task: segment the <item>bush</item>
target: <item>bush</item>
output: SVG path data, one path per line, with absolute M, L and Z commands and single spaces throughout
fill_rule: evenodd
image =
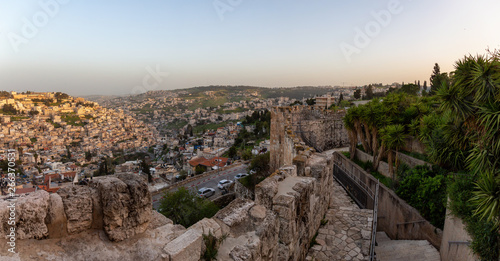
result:
M 250 170 L 254 170 L 258 173 L 261 173 L 268 172 L 270 168 L 269 164 L 270 162 L 270 152 L 268 152 L 266 153 L 257 155 L 257 156 L 253 158 L 248 169 Z
M 483 260 L 498 260 L 500 256 L 500 234 L 494 229 L 495 225 L 491 222 L 487 222 L 479 219 L 478 217 L 474 216 L 474 207 L 469 200 L 473 195 L 475 176 L 471 174 L 461 173 L 457 173 L 454 178 L 450 180 L 448 187 L 448 193 L 450 200 L 448 207 L 454 215 L 463 219 L 466 230 L 471 237 L 472 241 L 470 246 L 474 253 L 478 255 Z
M 166 192 L 160 202 L 159 212 L 168 218 L 172 220 L 175 224 L 179 224 L 185 227 L 189 227 L 205 217 L 210 218 L 217 213 L 219 209 L 212 201 L 201 198 L 193 192 L 181 186 L 176 192 Z
M 418 210 L 422 216 L 435 226 L 442 229 L 444 226 L 446 207 L 446 178 L 440 169 L 436 167 L 434 171 L 425 166 L 419 166 L 405 171 L 401 171 L 399 178 L 399 186 L 396 191 L 396 194 Z
M 223 235 L 222 237 L 218 239 L 209 231 L 208 235 L 204 234 L 202 235 L 205 246 L 205 250 L 202 255 L 201 257 L 206 261 L 216 260 L 217 255 L 218 253 L 218 249 L 221 244 L 227 237 L 227 235 Z

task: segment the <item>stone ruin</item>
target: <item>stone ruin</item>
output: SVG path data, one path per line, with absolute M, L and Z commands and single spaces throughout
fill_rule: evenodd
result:
M 345 147 L 349 145 L 348 133 L 344 126 L 343 119 L 345 115 L 345 110 L 335 111 L 318 109 L 312 106 L 287 106 L 272 108 L 271 113 L 271 169 L 275 170 L 282 166 L 293 164 L 293 159 L 297 156 L 299 151 L 309 150 L 319 152 L 341 147 Z

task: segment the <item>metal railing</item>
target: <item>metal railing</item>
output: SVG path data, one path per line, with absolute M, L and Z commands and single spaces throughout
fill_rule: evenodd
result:
M 378 181 L 376 186 L 374 198 L 375 198 L 374 202 L 373 213 L 372 232 L 370 246 L 370 256 L 369 260 L 372 261 L 376 260 L 375 255 L 376 235 L 377 225 L 378 219 L 377 215 L 378 209 L 378 199 L 379 185 L 379 181 Z
M 334 177 L 340 184 L 356 202 L 360 208 L 368 208 L 369 206 L 373 206 L 374 197 L 375 193 L 363 182 L 357 177 L 349 173 L 344 167 L 334 163 L 334 172 L 333 170 Z
M 448 241 L 449 247 L 450 248 L 452 244 L 461 245 L 468 245 L 466 246 L 470 245 L 470 242 L 468 241 Z

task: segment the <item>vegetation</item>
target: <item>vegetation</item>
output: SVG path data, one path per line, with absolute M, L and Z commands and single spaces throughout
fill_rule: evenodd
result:
M 219 238 L 212 234 L 210 230 L 209 229 L 209 234 L 203 234 L 203 239 L 205 246 L 205 250 L 202 254 L 201 258 L 202 258 L 206 261 L 216 260 L 216 259 L 218 252 L 218 248 L 227 237 L 227 233 Z
M 209 200 L 201 198 L 193 192 L 181 186 L 176 192 L 166 192 L 160 202 L 159 212 L 172 220 L 175 224 L 179 224 L 185 227 L 189 227 L 205 217 L 210 218 L 218 212 L 219 208 L 214 203 Z
M 258 184 L 270 175 L 269 163 L 270 161 L 270 154 L 268 151 L 267 153 L 258 155 L 253 158 L 248 169 L 250 170 L 254 170 L 256 173 L 239 179 L 239 182 L 247 188 L 253 191 L 256 185 Z
M 8 115 L 15 115 L 19 113 L 19 111 L 11 104 L 5 104 L 2 109 L 2 113 Z
M 446 202 L 447 198 L 446 191 L 446 171 L 436 166 L 432 169 L 426 166 L 418 166 L 410 170 L 404 163 L 398 171 L 399 183 L 395 193 L 409 204 L 417 209 L 423 217 L 436 227 L 443 229 L 444 225 L 446 208 Z

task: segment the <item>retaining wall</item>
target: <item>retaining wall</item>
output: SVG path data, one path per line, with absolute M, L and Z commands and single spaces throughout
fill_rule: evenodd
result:
M 445 222 L 443 234 L 440 251 L 441 259 L 443 261 L 470 261 L 479 260 L 479 258 L 473 254 L 469 246 L 465 244 L 461 244 L 451 243 L 449 242 L 470 242 L 471 238 L 466 231 L 463 221 L 459 218 L 452 215 L 448 209 L 447 209 Z

